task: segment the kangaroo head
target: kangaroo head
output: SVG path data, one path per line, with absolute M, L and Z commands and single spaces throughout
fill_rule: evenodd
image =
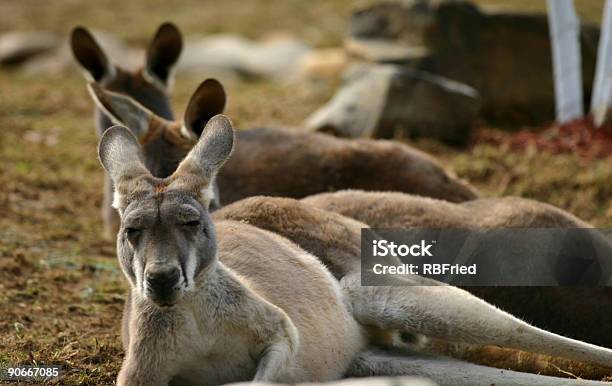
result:
M 74 57 L 83 69 L 87 79 L 103 86 L 108 89 L 130 96 L 158 115 L 171 120 L 173 116 L 167 92 L 171 78 L 172 69 L 178 60 L 182 50 L 182 37 L 180 32 L 173 23 L 164 23 L 159 27 L 147 49 L 144 67 L 135 71 L 130 71 L 113 64 L 88 30 L 82 27 L 75 27 L 71 34 L 70 44 Z M 96 110 L 96 124 L 100 134 L 111 125 L 110 119 Z
M 114 183 L 115 193 L 113 205 L 119 212 L 121 224 L 117 239 L 117 251 L 120 265 L 134 292 L 160 306 L 172 306 L 193 288 L 197 277 L 209 271 L 216 261 L 216 241 L 214 227 L 209 216 L 208 209 L 214 177 L 231 153 L 234 141 L 234 133 L 230 120 L 224 116 L 218 115 L 209 120 L 200 138 L 173 174 L 165 178 L 153 177 L 140 158 L 140 146 L 131 131 L 124 127 L 114 126 L 104 133 L 99 144 L 99 156 L 102 164 Z
M 123 125 L 129 128 L 143 147 L 144 162 L 146 167 L 154 176 L 162 178 L 168 176 L 175 171 L 179 163 L 200 137 L 205 126 L 212 117 L 223 112 L 226 102 L 226 94 L 221 84 L 216 79 L 208 79 L 201 83 L 190 99 L 182 121 L 173 121 L 162 118 L 133 99 L 125 95 L 105 90 L 95 83 L 90 83 L 88 87 L 91 95 L 99 109 L 103 111 L 115 124 Z M 220 207 L 219 197 L 216 182 L 212 180 L 211 210 Z

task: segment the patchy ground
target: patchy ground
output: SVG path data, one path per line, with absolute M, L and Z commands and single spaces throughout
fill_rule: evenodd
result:
M 61 384 L 109 384 L 114 382 L 122 356 L 118 330 L 126 283 L 115 261 L 114 244 L 102 241 L 99 208 L 101 201 L 102 170 L 96 158 L 96 143 L 91 114 L 92 104 L 86 92 L 84 80 L 76 73 L 64 77 L 33 79 L 21 74 L 2 72 L 0 76 L 0 300 L 0 364 L 60 363 L 67 373 Z M 105 1 L 94 6 L 71 0 L 42 4 L 33 0 L 0 3 L 0 32 L 15 28 L 52 30 L 66 35 L 73 25 L 81 24 L 111 31 L 133 43 L 144 44 L 160 22 L 171 19 L 188 34 L 230 31 L 253 37 L 280 29 L 294 33 L 317 46 L 332 46 L 340 43 L 350 11 L 349 1 L 279 1 L 274 4 L 261 0 L 238 2 L 204 2 L 186 0 L 180 5 L 164 1 Z M 433 153 L 461 176 L 471 181 L 489 195 L 523 195 L 555 204 L 596 225 L 612 226 L 612 161 L 610 157 L 589 159 L 573 154 L 553 154 L 533 149 L 517 152 L 509 146 L 478 144 L 464 151 L 448 148 L 432 142 L 420 141 L 416 145 Z M 296 125 L 334 93 L 334 85 L 325 83 L 286 85 L 251 81 L 227 84 L 230 101 L 228 113 L 239 128 L 268 124 Z M 182 111 L 190 94 L 201 79 L 178 76 L 173 96 L 176 111 Z M 577 1 L 592 20 L 600 8 L 597 1 Z M 481 131 L 503 137 L 510 134 L 484 127 Z

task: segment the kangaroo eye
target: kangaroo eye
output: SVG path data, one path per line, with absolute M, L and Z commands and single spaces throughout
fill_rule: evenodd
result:
M 125 230 L 125 234 L 128 241 L 133 245 L 135 245 L 135 244 L 140 237 L 141 231 L 140 229 L 132 227 L 126 227 Z
M 181 225 L 188 227 L 198 227 L 200 226 L 200 222 L 196 220 L 197 221 L 190 221 L 183 224 Z
M 130 237 L 137 235 L 140 231 L 141 230 L 136 228 L 130 227 L 129 227 L 125 229 L 125 231 L 126 235 Z

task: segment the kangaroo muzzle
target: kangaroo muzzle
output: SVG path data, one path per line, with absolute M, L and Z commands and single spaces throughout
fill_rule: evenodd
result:
M 146 282 L 146 288 L 147 296 L 151 298 L 152 301 L 161 306 L 170 306 L 177 300 L 179 293 L 180 271 L 178 267 L 172 266 L 155 266 L 148 269 L 145 276 Z

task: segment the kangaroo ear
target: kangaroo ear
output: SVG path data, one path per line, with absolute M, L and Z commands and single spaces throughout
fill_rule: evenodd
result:
M 88 90 L 97 107 L 105 113 L 115 124 L 126 125 L 141 142 L 149 133 L 153 125 L 157 128 L 155 123 L 159 123 L 163 124 L 164 120 L 131 98 L 121 94 L 105 90 L 95 83 L 87 83 Z
M 144 165 L 141 159 L 141 150 L 137 140 L 131 132 L 127 128 L 120 126 L 113 126 L 105 131 L 99 143 L 98 152 L 100 161 L 114 183 L 115 191 L 113 206 L 121 211 L 125 208 L 127 196 L 137 191 L 152 190 L 152 186 L 150 182 L 152 178 L 150 173 Z
M 115 69 L 99 45 L 89 31 L 83 27 L 78 26 L 72 30 L 70 42 L 72 52 L 75 58 L 83 69 L 86 70 L 87 77 L 91 80 L 97 82 L 114 77 L 115 73 Z
M 203 133 L 196 144 L 180 164 L 175 172 L 170 178 L 172 182 L 170 186 L 174 188 L 185 190 L 193 193 L 207 205 L 209 204 L 211 199 L 215 197 L 214 186 L 214 179 L 218 171 L 230 156 L 233 149 L 234 139 L 234 131 L 230 120 L 225 115 L 216 115 L 209 120 L 205 128 Z
M 199 136 L 201 135 L 204 128 L 208 121 L 214 116 L 223 112 L 226 104 L 226 94 L 224 89 L 220 82 L 215 79 L 207 79 L 199 85 L 189 101 L 184 117 L 184 124 L 187 129 Z
M 160 117 L 128 96 L 106 90 L 95 83 L 88 83 L 88 89 L 92 98 L 100 110 L 110 118 L 113 123 L 127 126 L 137 138 L 141 144 L 145 144 L 161 136 L 176 146 L 190 148 L 197 139 L 194 134 L 189 131 L 183 130 L 183 127 L 179 124 Z
M 175 65 L 179 58 L 183 47 L 182 35 L 176 26 L 171 23 L 164 23 L 158 29 L 147 50 L 146 57 L 145 74 L 162 83 L 162 85 L 167 86 L 172 67 Z

